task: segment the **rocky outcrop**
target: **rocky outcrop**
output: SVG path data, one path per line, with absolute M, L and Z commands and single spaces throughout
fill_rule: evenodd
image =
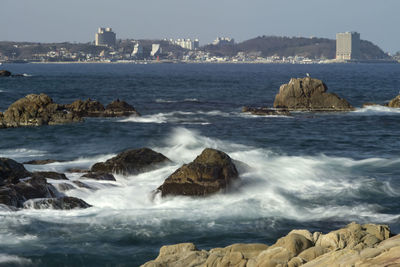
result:
M 82 119 L 74 113 L 66 111 L 62 105 L 55 104 L 50 97 L 44 94 L 37 95 L 35 94 L 30 94 L 23 98 L 18 100 L 9 106 L 9 107 L 3 114 L 1 120 L 4 127 L 36 126 L 45 125 L 54 125 L 82 121 Z
M 355 109 L 344 99 L 339 97 L 333 93 L 327 93 L 327 86 L 320 80 L 309 77 L 304 78 L 292 78 L 288 84 L 284 84 L 280 87 L 279 92 L 275 97 L 274 108 L 284 108 L 293 111 L 293 110 L 300 111 L 351 111 Z
M 142 148 L 138 149 L 133 149 L 125 151 L 110 159 L 105 162 L 95 163 L 91 168 L 91 172 L 112 173 L 126 175 L 139 174 L 137 173 L 148 171 L 156 167 L 157 165 L 169 162 L 170 160 L 166 157 L 160 153 L 154 151 L 148 148 Z
M 61 198 L 56 198 L 38 199 L 26 201 L 23 206 L 25 207 L 23 208 L 38 209 L 52 209 L 63 210 L 80 209 L 92 207 L 84 201 L 80 199 L 73 197 L 59 197 Z
M 238 172 L 230 157 L 224 152 L 209 148 L 206 148 L 193 162 L 184 165 L 168 177 L 158 189 L 161 192 L 162 196 L 172 195 L 203 196 L 215 193 L 222 190 L 226 189 L 234 180 L 238 178 Z
M 250 113 L 253 115 L 266 116 L 277 115 L 288 116 L 292 115 L 290 113 L 287 109 L 273 109 L 265 107 L 258 108 L 248 107 L 246 106 L 242 108 L 242 112 L 245 113 Z
M 281 266 L 303 266 L 307 267 L 328 266 L 395 266 L 400 265 L 400 235 L 390 238 L 390 231 L 388 226 L 371 224 L 360 225 L 352 222 L 347 227 L 325 234 L 319 232 L 311 233 L 307 230 L 294 230 L 271 246 L 260 244 L 236 244 L 223 248 L 216 248 L 209 251 L 199 250 L 191 243 L 186 243 L 162 247 L 158 256 L 155 260 L 145 263 L 143 267 L 168 266 L 211 266 L 215 267 L 230 266 L 266 267 Z
M 400 95 L 397 96 L 390 101 L 387 105 L 389 107 L 396 108 L 400 108 Z
M 28 206 L 34 208 L 43 208 L 47 206 L 56 209 L 86 208 L 90 206 L 82 200 L 73 198 L 68 198 L 61 193 L 52 185 L 48 183 L 46 179 L 48 178 L 56 180 L 67 180 L 67 178 L 64 174 L 50 171 L 35 172 L 31 173 L 26 170 L 23 165 L 11 159 L 5 158 L 0 158 L 0 204 L 2 204 L 12 208 L 22 208 Z
M 77 100 L 70 104 L 65 105 L 54 103 L 52 99 L 46 94 L 31 94 L 18 100 L 9 106 L 9 108 L 3 113 L 0 112 L 0 128 L 29 126 L 52 125 L 83 121 L 83 117 L 114 117 L 135 115 L 136 117 L 141 115 L 130 105 L 123 101 L 118 100 L 114 101 L 105 108 L 100 102 L 89 99 L 84 101 L 82 100 Z
M 0 77 L 8 77 L 12 75 L 11 72 L 10 72 L 6 70 L 0 70 Z
M 135 115 L 136 116 L 140 116 L 139 112 L 137 112 L 135 108 L 124 101 L 121 101 L 118 99 L 106 106 L 103 117 L 116 117 L 127 116 L 131 116 Z
M 115 181 L 116 181 L 115 177 L 111 174 L 110 173 L 98 172 L 89 172 L 85 174 L 80 177 L 82 178 L 98 180 Z

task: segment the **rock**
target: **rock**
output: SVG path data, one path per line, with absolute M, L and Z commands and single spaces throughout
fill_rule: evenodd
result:
M 11 72 L 10 72 L 6 70 L 0 70 L 0 77 L 7 77 L 11 76 Z
M 376 266 L 400 266 L 400 235 L 389 238 L 390 234 L 389 228 L 384 225 L 367 224 L 363 225 L 352 223 L 342 229 L 337 230 L 324 235 L 317 232 L 313 234 L 306 230 L 293 230 L 286 236 L 280 239 L 273 245 L 269 247 L 263 244 L 236 244 L 223 248 L 215 248 L 208 251 L 200 251 L 191 243 L 185 243 L 167 246 L 163 246 L 160 250 L 159 256 L 154 260 L 141 265 L 147 267 L 154 266 L 203 266 L 224 267 L 228 266 L 257 267 L 274 267 L 283 266 L 292 267 L 303 266 L 308 267 L 331 266 L 355 266 L 359 267 Z M 342 244 L 348 244 L 343 246 L 330 247 L 325 247 L 318 245 L 313 246 L 315 240 L 317 244 L 326 237 L 332 237 L 337 235 Z M 380 241 L 374 244 L 365 241 L 367 237 L 374 237 Z M 367 246 L 363 249 L 359 250 L 358 242 L 364 243 Z
M 125 151 L 110 159 L 105 162 L 95 163 L 91 168 L 91 172 L 109 173 L 113 173 L 125 175 L 131 175 L 150 170 L 160 164 L 170 162 L 170 160 L 163 155 L 152 150 L 148 148 L 142 148 L 140 149 L 133 149 Z
M 54 163 L 59 162 L 66 162 L 61 160 L 46 159 L 44 160 L 33 160 L 25 162 L 23 162 L 23 164 L 32 165 L 42 165 Z
M 62 192 L 65 192 L 76 188 L 72 185 L 68 183 L 56 183 L 58 184 L 53 184 L 57 189 L 58 190 Z
M 77 114 L 82 117 L 98 117 L 103 116 L 104 111 L 105 109 L 103 105 L 99 102 L 94 100 L 91 100 L 90 98 L 84 101 L 82 100 L 77 100 L 75 101 L 71 104 L 65 105 L 65 108 L 72 112 L 76 113 Z
M 0 204 L 2 204 L 6 205 L 10 207 L 18 207 L 20 204 L 20 198 L 17 193 L 14 189 L 9 187 L 3 186 L 4 187 L 0 187 Z
M 68 180 L 64 173 L 60 173 L 49 171 L 42 171 L 40 172 L 33 172 L 32 174 L 32 178 L 40 177 L 43 178 L 48 178 L 56 180 Z
M 257 108 L 247 107 L 247 106 L 242 108 L 242 112 L 245 113 L 250 113 L 253 115 L 267 116 L 276 115 L 289 116 L 291 115 L 289 111 L 286 109 L 273 109 L 265 107 Z
M 351 111 L 355 109 L 345 100 L 332 93 L 326 93 L 327 87 L 322 81 L 314 78 L 307 77 L 305 78 L 292 78 L 288 84 L 284 84 L 280 87 L 279 92 L 275 97 L 274 108 L 285 108 L 291 111 L 293 110 L 302 111 Z
M 382 106 L 380 105 L 375 103 L 369 102 L 365 102 L 367 103 L 363 103 L 362 108 L 364 108 L 372 106 Z
M 31 175 L 30 172 L 27 171 L 23 165 L 11 159 L 7 158 L 0 158 L 0 186 L 5 184 L 12 183 L 16 183 L 20 180 L 19 179 L 27 177 Z
M 53 198 L 58 196 L 59 194 L 57 190 L 51 184 L 47 183 L 45 178 L 39 177 L 32 177 L 34 178 L 29 178 L 25 180 L 21 181 L 12 187 L 17 193 L 20 199 L 24 201 L 31 199 L 40 198 Z
M 161 191 L 162 196 L 173 195 L 202 196 L 208 195 L 223 190 L 236 179 L 238 178 L 238 172 L 230 157 L 226 154 L 224 152 L 209 148 L 206 148 L 193 162 L 184 165 L 168 177 L 158 189 Z
M 87 184 L 80 181 L 73 181 L 74 184 L 81 188 L 85 188 L 91 190 L 96 190 L 96 189 L 88 185 Z
M 89 172 L 89 173 L 82 175 L 81 178 L 85 178 L 90 179 L 99 180 L 116 181 L 115 177 L 111 174 L 102 172 Z
M 387 104 L 388 107 L 396 108 L 400 108 L 400 95 L 398 95 Z
M 66 172 L 73 173 L 87 173 L 91 171 L 87 169 L 71 168 L 69 169 L 67 169 Z
M 61 197 L 59 198 L 54 198 L 40 199 L 30 200 L 26 201 L 23 205 L 24 208 L 37 209 L 51 209 L 62 210 L 81 209 L 88 208 L 92 206 L 80 199 L 73 197 Z
M 140 116 L 139 112 L 137 112 L 135 108 L 124 101 L 119 101 L 121 100 L 117 99 L 106 106 L 106 108 L 104 114 L 105 117 L 113 117 L 128 116 L 137 115 L 135 116 Z
M 18 100 L 9 106 L 9 108 L 3 113 L 2 124 L 6 127 L 34 126 L 47 125 L 52 125 L 82 121 L 82 119 L 74 113 L 66 111 L 62 106 L 55 103 L 53 101 L 50 97 L 45 94 L 35 95 L 37 94 L 31 94 Z

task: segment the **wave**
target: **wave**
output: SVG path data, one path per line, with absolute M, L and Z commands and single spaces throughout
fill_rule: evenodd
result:
M 189 124 L 197 124 L 206 125 L 211 124 L 206 117 L 218 116 L 223 117 L 227 117 L 234 116 L 236 113 L 231 113 L 216 110 L 212 111 L 201 111 L 191 112 L 181 111 L 177 111 L 166 113 L 160 113 L 149 115 L 145 115 L 140 117 L 134 116 L 129 117 L 118 121 L 122 122 L 126 122 L 147 123 L 155 123 L 159 124 L 164 123 Z
M 361 108 L 357 108 L 353 113 L 352 111 L 353 114 L 364 115 L 383 115 L 381 114 L 388 115 L 395 115 L 400 114 L 400 108 L 394 108 L 378 105 L 372 105 L 374 106 L 369 106 Z
M 4 157 L 11 158 L 18 161 L 19 160 L 23 160 L 45 156 L 47 153 L 46 151 L 24 148 L 18 148 L 16 149 L 8 149 L 0 150 L 0 157 Z
M 27 77 L 33 77 L 33 75 L 31 74 L 23 73 L 22 76 Z
M 168 100 L 159 98 L 155 100 L 155 102 L 160 103 L 170 103 L 187 102 L 201 102 L 196 98 L 188 98 L 181 100 Z
M 32 263 L 33 262 L 29 259 L 21 257 L 14 255 L 10 255 L 1 253 L 0 256 L 0 264 L 4 264 L 19 265 L 31 265 Z

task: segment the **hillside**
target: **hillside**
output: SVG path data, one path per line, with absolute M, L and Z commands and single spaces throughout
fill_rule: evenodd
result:
M 252 53 L 259 53 L 262 57 L 276 56 L 285 57 L 298 55 L 310 58 L 320 58 L 331 59 L 335 58 L 336 50 L 336 41 L 331 39 L 319 38 L 288 37 L 264 36 L 260 36 L 253 39 L 248 40 L 234 45 L 221 47 L 210 45 L 203 47 L 204 51 L 208 51 L 217 56 L 231 56 L 235 55 L 239 52 Z M 371 42 L 362 40 L 361 43 L 361 59 L 386 59 L 391 58 L 386 54 L 380 48 Z

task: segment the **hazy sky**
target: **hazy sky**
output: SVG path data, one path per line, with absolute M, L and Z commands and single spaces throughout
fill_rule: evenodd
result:
M 261 35 L 324 37 L 334 39 L 337 32 L 359 31 L 362 39 L 369 40 L 380 46 L 385 52 L 394 52 L 400 50 L 400 0 L 209 0 L 48 0 L 0 0 L 0 40 L 54 42 L 71 41 L 84 42 L 93 41 L 97 27 L 112 27 L 117 34 L 117 38 L 149 39 L 164 38 L 199 38 L 202 45 L 208 43 L 218 36 L 229 36 L 241 41 Z

